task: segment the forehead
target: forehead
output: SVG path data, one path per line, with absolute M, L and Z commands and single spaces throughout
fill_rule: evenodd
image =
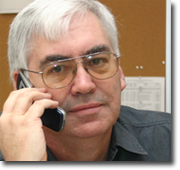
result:
M 106 33 L 103 28 L 102 25 L 99 20 L 93 13 L 89 12 L 88 12 L 86 16 L 79 18 L 75 17 L 69 28 L 68 34 L 65 35 L 57 41 L 53 42 L 50 42 L 45 39 L 37 37 L 36 37 L 33 42 L 33 50 L 30 56 L 29 65 L 30 68 L 31 63 L 37 64 L 36 65 L 49 56 L 56 55 L 60 55 L 70 57 L 76 57 L 84 54 L 85 53 L 89 50 L 96 46 L 104 45 L 111 49 L 110 44 L 110 43 Z

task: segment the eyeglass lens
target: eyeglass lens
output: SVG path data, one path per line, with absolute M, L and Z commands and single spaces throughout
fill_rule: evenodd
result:
M 66 86 L 71 83 L 71 82 L 75 76 L 77 67 L 77 65 L 74 60 L 68 60 L 64 61 L 60 61 L 46 66 L 43 71 L 43 78 L 44 82 L 48 87 L 53 88 L 61 88 Z M 106 79 L 111 77 L 115 75 L 118 69 L 118 65 L 117 58 L 111 53 L 99 53 L 95 55 L 91 55 L 83 58 L 83 63 L 84 67 L 89 74 L 93 77 L 97 79 Z

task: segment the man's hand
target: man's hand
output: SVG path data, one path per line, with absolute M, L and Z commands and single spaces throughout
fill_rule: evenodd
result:
M 3 112 L 0 118 L 0 149 L 6 161 L 47 161 L 46 144 L 44 133 L 42 127 L 42 122 L 40 118 L 43 114 L 46 108 L 56 108 L 59 102 L 51 100 L 51 94 L 47 93 L 45 89 L 27 88 L 23 89 L 11 92 L 11 93 L 5 103 L 3 108 Z

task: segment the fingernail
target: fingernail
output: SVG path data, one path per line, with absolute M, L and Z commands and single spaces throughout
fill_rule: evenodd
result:
M 51 93 L 45 93 L 46 96 L 52 96 Z
M 54 101 L 55 103 L 59 105 L 59 102 L 58 101 Z
M 40 91 L 46 91 L 46 89 L 44 88 L 39 88 Z

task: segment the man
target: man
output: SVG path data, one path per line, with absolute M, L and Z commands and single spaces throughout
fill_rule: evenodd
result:
M 17 15 L 11 26 L 8 45 L 9 53 L 10 74 L 14 84 L 14 90 L 9 96 L 4 105 L 2 114 L 0 118 L 0 143 L 1 157 L 7 161 L 45 161 L 49 160 L 70 161 L 103 161 L 107 160 L 122 161 L 134 160 L 141 161 L 171 161 L 171 156 L 170 152 L 171 146 L 170 127 L 170 115 L 165 113 L 157 113 L 145 111 L 139 111 L 126 107 L 120 105 L 121 101 L 121 92 L 126 85 L 122 69 L 119 64 L 119 51 L 118 46 L 117 31 L 113 16 L 106 7 L 97 1 L 91 0 L 36 0 Z M 42 125 L 41 117 L 47 108 L 53 109 L 59 106 L 64 109 L 67 113 L 65 126 L 62 131 L 58 132 L 52 130 Z M 34 87 L 17 90 L 17 81 L 20 71 L 23 71 L 26 76 Z

